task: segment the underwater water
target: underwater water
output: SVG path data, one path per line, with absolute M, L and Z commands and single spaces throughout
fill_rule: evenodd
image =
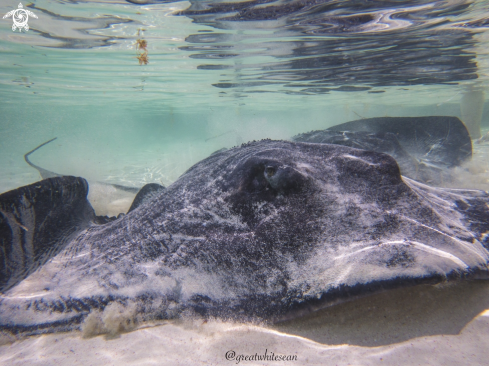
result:
M 139 189 L 149 182 L 169 186 L 193 165 L 217 150 L 260 139 L 288 140 L 295 135 L 359 119 L 377 117 L 456 116 L 465 122 L 473 141 L 473 158 L 452 170 L 452 180 L 441 183 L 443 187 L 489 190 L 489 123 L 489 5 L 485 0 L 345 1 L 253 0 L 249 1 L 67 0 L 35 0 L 22 5 L 38 17 L 28 17 L 29 30 L 12 31 L 12 16 L 0 20 L 0 194 L 40 180 L 39 172 L 24 162 L 24 154 L 51 138 L 58 138 L 29 156 L 32 163 L 55 173 L 83 177 L 90 183 L 89 200 L 98 215 L 115 216 L 128 210 L 136 193 L 117 186 Z M 337 305 L 306 316 L 271 326 L 213 320 L 207 321 L 187 319 L 135 326 L 124 324 L 124 314 L 115 307 L 104 313 L 103 321 L 109 335 L 101 336 L 88 325 L 80 332 L 35 336 L 25 339 L 1 338 L 0 364 L 237 364 L 225 356 L 228 351 L 246 355 L 264 352 L 296 356 L 286 364 L 357 365 L 391 364 L 480 365 L 487 363 L 489 336 L 489 287 L 483 280 L 468 283 L 400 289 Z M 19 7 L 18 0 L 1 0 L 0 9 L 2 16 Z M 240 361 L 246 365 L 282 364 L 269 361 Z

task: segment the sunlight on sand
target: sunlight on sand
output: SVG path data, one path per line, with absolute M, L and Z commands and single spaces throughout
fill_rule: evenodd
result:
M 236 356 L 271 355 L 297 356 L 297 361 L 278 362 L 268 361 L 239 361 L 243 365 L 270 365 L 274 364 L 317 365 L 485 365 L 489 356 L 489 281 L 463 281 L 459 283 L 434 286 L 425 285 L 390 291 L 362 298 L 321 310 L 307 316 L 270 327 L 212 321 L 193 320 L 164 323 L 155 327 L 146 323 L 145 328 L 111 337 L 101 336 L 85 339 L 80 332 L 39 336 L 6 344 L 0 347 L 0 364 L 5 365 L 179 365 L 227 365 L 238 364 Z

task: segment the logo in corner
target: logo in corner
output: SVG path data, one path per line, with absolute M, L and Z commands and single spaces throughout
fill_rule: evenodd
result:
M 29 30 L 28 21 L 29 15 L 37 19 L 38 17 L 32 12 L 23 8 L 23 4 L 19 3 L 18 8 L 7 13 L 3 18 L 4 19 L 12 16 L 13 20 L 12 30 L 14 31 L 18 28 L 20 33 L 23 27 L 27 32 Z

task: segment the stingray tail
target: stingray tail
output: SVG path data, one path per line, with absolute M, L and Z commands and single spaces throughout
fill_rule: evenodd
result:
M 45 179 L 53 177 L 58 177 L 62 175 L 47 170 L 40 167 L 34 164 L 30 161 L 28 157 L 34 152 L 36 151 L 45 145 L 57 139 L 57 137 L 43 143 L 32 150 L 28 152 L 24 155 L 24 158 L 27 164 L 39 171 L 40 174 L 43 179 Z

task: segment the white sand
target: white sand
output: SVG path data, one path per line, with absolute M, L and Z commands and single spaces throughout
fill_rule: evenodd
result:
M 297 361 L 239 361 L 240 365 L 279 365 L 283 364 L 304 365 L 486 365 L 489 357 L 489 281 L 470 281 L 451 285 L 435 286 L 421 286 L 390 291 L 331 307 L 297 320 L 272 327 L 225 323 L 210 321 L 169 322 L 162 325 L 144 328 L 109 339 L 103 336 L 84 339 L 80 333 L 45 335 L 0 346 L 0 365 L 236 365 L 236 360 L 228 360 L 224 357 L 228 351 L 234 351 L 238 355 L 273 354 L 297 356 Z

